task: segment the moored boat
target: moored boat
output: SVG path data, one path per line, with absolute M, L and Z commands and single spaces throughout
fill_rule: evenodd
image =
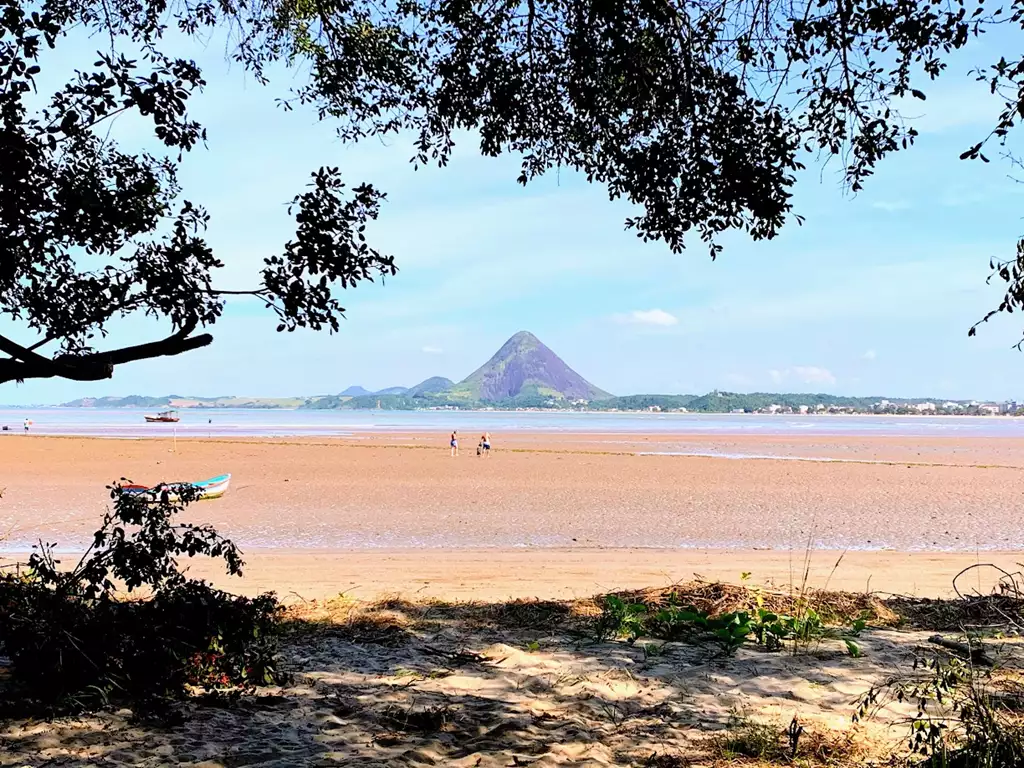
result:
M 198 493 L 196 500 L 214 499 L 223 496 L 230 486 L 231 474 L 223 474 L 206 480 L 194 482 L 178 482 L 162 483 L 153 487 L 136 484 L 126 484 L 121 486 L 122 491 L 132 494 L 143 495 L 155 502 L 161 499 L 166 494 L 167 501 L 177 501 L 180 497 L 181 490 L 189 487 L 197 489 Z
M 176 410 L 168 410 L 160 412 L 156 415 L 144 415 L 144 419 L 148 422 L 153 423 L 174 423 L 180 421 Z

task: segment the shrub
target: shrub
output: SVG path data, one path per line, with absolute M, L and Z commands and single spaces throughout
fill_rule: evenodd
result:
M 0 574 L 0 646 L 12 660 L 12 679 L 22 700 L 53 708 L 89 708 L 113 699 L 154 706 L 186 695 L 189 686 L 247 688 L 272 682 L 276 675 L 275 658 L 282 609 L 272 593 L 252 599 L 228 594 L 200 580 L 187 579 L 179 567 L 178 557 L 203 555 L 224 560 L 228 574 L 240 575 L 243 564 L 238 548 L 210 527 L 176 522 L 175 516 L 197 496 L 194 488 L 177 488 L 174 495 L 140 496 L 115 483 L 110 489 L 113 503 L 89 549 L 73 569 L 61 571 L 52 544 L 41 544 L 30 557 L 27 572 Z
M 855 721 L 865 718 L 891 702 L 913 702 L 917 712 L 911 717 L 907 746 L 912 753 L 923 758 L 920 764 L 932 768 L 1024 768 L 1024 726 L 1019 718 L 1024 696 L 1024 687 L 1017 681 L 974 666 L 968 661 L 953 657 L 946 659 L 917 660 L 911 673 L 894 677 L 870 689 L 858 702 Z

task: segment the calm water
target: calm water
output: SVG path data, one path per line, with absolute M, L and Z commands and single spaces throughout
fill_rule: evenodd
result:
M 178 424 L 148 424 L 142 415 L 156 411 L 135 409 L 51 408 L 0 408 L 0 426 L 7 426 L 11 432 L 22 432 L 24 419 L 31 419 L 33 434 L 117 437 L 343 436 L 358 432 L 447 432 L 452 429 L 503 432 L 518 431 L 643 434 L 808 435 L 1024 437 L 1024 418 L 992 417 L 883 417 L 613 413 L 608 414 L 521 412 L 262 410 L 250 409 L 181 410 Z

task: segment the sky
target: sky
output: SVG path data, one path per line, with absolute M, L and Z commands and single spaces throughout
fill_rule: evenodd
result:
M 336 393 L 353 384 L 372 389 L 412 384 L 434 375 L 460 380 L 482 364 L 515 332 L 529 329 L 593 384 L 616 394 L 776 391 L 968 399 L 1024 398 L 1024 354 L 1012 348 L 1024 332 L 1019 316 L 998 317 L 969 339 L 966 331 L 1002 297 L 998 285 L 986 285 L 989 259 L 1012 257 L 1019 234 L 1024 187 L 1011 179 L 1008 164 L 958 161 L 959 153 L 988 133 L 999 105 L 968 73 L 972 59 L 954 58 L 949 73 L 908 109 L 921 135 L 915 148 L 886 159 L 858 196 L 843 189 L 838 164 L 811 167 L 799 179 L 794 204 L 807 223 L 792 222 L 774 241 L 754 243 L 734 232 L 723 239 L 725 250 L 713 263 L 700 243 L 677 255 L 660 242 L 644 243 L 623 227 L 631 208 L 565 170 L 521 188 L 516 157 L 481 158 L 470 135 L 459 136 L 453 161 L 445 168 L 412 169 L 413 146 L 406 136 L 345 147 L 310 111 L 284 112 L 273 103 L 292 84 L 284 74 L 266 89 L 226 62 L 221 44 L 188 49 L 203 67 L 209 86 L 192 101 L 191 113 L 208 128 L 208 143 L 185 158 L 180 176 L 187 196 L 212 214 L 208 239 L 226 266 L 217 282 L 221 288 L 251 288 L 263 259 L 280 251 L 295 229 L 285 207 L 320 165 L 338 166 L 353 185 L 367 180 L 388 194 L 380 218 L 368 231 L 372 245 L 397 257 L 398 276 L 343 293 L 346 315 L 340 333 L 275 333 L 276 318 L 257 301 L 231 301 L 209 347 L 181 356 L 118 367 L 111 381 L 88 383 L 48 380 L 2 385 L 0 403 L 52 404 L 83 396 L 146 394 L 285 396 Z M 170 329 L 140 317 L 115 326 L 104 347 L 161 338 Z M 100 41 L 79 39 L 59 50 L 60 63 L 87 66 Z M 147 146 L 144 125 L 121 117 L 113 132 L 127 146 Z

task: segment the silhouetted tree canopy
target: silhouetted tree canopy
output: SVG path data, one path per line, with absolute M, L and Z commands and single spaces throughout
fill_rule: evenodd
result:
M 716 256 L 721 232 L 740 229 L 754 239 L 773 238 L 793 213 L 790 194 L 798 171 L 808 160 L 838 158 L 850 189 L 859 190 L 883 156 L 911 145 L 916 135 L 897 109 L 909 99 L 923 99 L 951 51 L 965 46 L 993 24 L 1024 25 L 1024 0 L 993 6 L 965 2 L 892 0 L 383 0 L 59 0 L 23 3 L 0 0 L 0 312 L 20 321 L 38 335 L 22 344 L 0 336 L 0 381 L 50 376 L 89 380 L 108 377 L 116 364 L 203 347 L 228 295 L 213 282 L 220 263 L 202 238 L 207 214 L 181 196 L 175 177 L 176 161 L 204 139 L 203 128 L 188 117 L 187 104 L 204 82 L 195 63 L 173 56 L 173 40 L 228 29 L 233 58 L 263 82 L 282 64 L 308 74 L 282 105 L 311 105 L 348 141 L 399 133 L 414 136 L 414 162 L 447 164 L 458 131 L 478 134 L 482 154 L 517 153 L 522 159 L 520 184 L 555 168 L 573 168 L 639 208 L 625 224 L 645 240 L 662 240 L 676 252 L 695 236 Z M 365 183 L 347 190 L 338 169 L 320 169 L 293 202 L 297 233 L 266 265 L 251 291 L 280 316 L 279 330 L 339 328 L 338 290 L 396 271 L 394 260 L 366 244 L 362 228 L 377 215 L 383 195 Z M 1006 105 L 997 126 L 961 157 L 986 161 L 986 143 L 1003 142 L 1024 110 L 1024 61 L 1016 50 L 979 74 Z M 34 92 L 45 48 L 58 45 L 71 27 L 87 28 L 107 51 L 69 74 L 65 87 L 44 100 Z M 110 351 L 94 349 L 109 320 L 134 313 L 153 314 L 169 322 L 167 337 L 149 344 Z M 148 117 L 169 158 L 123 150 L 106 136 L 104 122 L 126 110 Z M 1024 241 L 1015 260 L 994 266 L 1009 288 L 1000 310 L 1024 308 Z

